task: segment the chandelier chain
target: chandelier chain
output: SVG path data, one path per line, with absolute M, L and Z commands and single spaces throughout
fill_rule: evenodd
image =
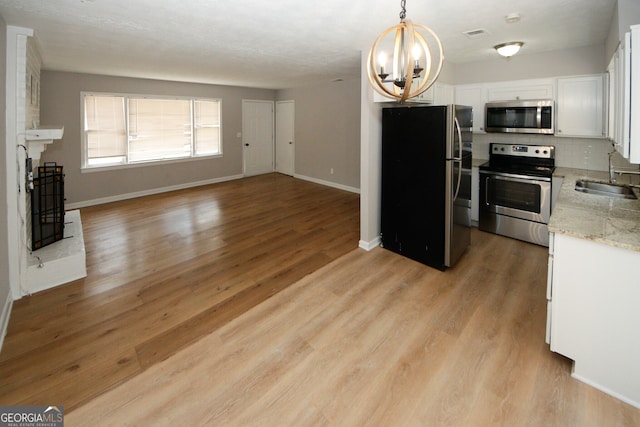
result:
M 406 0 L 401 0 L 401 7 L 402 9 L 399 15 L 400 19 L 404 21 L 406 17 Z

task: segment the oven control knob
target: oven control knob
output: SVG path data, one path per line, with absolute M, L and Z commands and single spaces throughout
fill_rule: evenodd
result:
M 538 154 L 540 153 L 540 150 L 535 150 L 535 153 Z
M 544 150 L 543 154 L 544 152 L 545 156 L 547 154 L 547 150 Z

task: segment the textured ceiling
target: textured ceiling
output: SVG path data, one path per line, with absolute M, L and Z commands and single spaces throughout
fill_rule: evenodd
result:
M 359 75 L 360 51 L 367 51 L 380 32 L 399 22 L 400 1 L 380 0 L 326 0 L 320 1 L 284 0 L 0 0 L 0 14 L 6 23 L 34 29 L 42 55 L 43 69 L 268 88 L 288 88 Z M 614 10 L 615 0 L 407 0 L 407 18 L 432 28 L 442 40 L 446 61 L 457 64 L 485 60 L 500 60 L 491 46 L 515 39 L 526 43 L 519 55 L 604 43 Z M 473 40 L 462 32 L 482 28 L 489 33 Z M 515 11 L 521 15 L 520 23 L 506 24 L 504 17 Z

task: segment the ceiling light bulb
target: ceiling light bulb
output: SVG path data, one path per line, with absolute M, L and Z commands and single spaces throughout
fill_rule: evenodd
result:
M 422 50 L 418 44 L 415 44 L 413 47 L 413 56 L 414 60 L 418 61 L 420 59 Z
M 379 75 L 383 81 L 388 75 L 388 73 L 385 73 L 385 68 L 387 60 L 387 56 L 385 52 L 381 51 L 378 56 L 378 62 L 380 70 Z
M 384 67 L 386 64 L 387 60 L 387 56 L 385 52 L 383 51 L 384 52 L 380 52 L 378 56 L 378 64 L 382 67 Z
M 523 42 L 509 42 L 498 45 L 494 46 L 494 47 L 499 54 L 505 57 L 510 57 L 516 54 L 524 44 Z

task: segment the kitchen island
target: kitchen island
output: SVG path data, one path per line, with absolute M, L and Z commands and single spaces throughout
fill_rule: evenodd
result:
M 558 168 L 555 175 L 564 178 L 548 226 L 550 234 L 548 283 L 547 341 L 551 350 L 574 360 L 572 376 L 628 403 L 640 409 L 640 334 L 637 329 L 640 324 L 640 200 L 619 199 L 607 196 L 582 193 L 574 190 L 576 180 L 583 179 L 607 182 L 608 173 Z

